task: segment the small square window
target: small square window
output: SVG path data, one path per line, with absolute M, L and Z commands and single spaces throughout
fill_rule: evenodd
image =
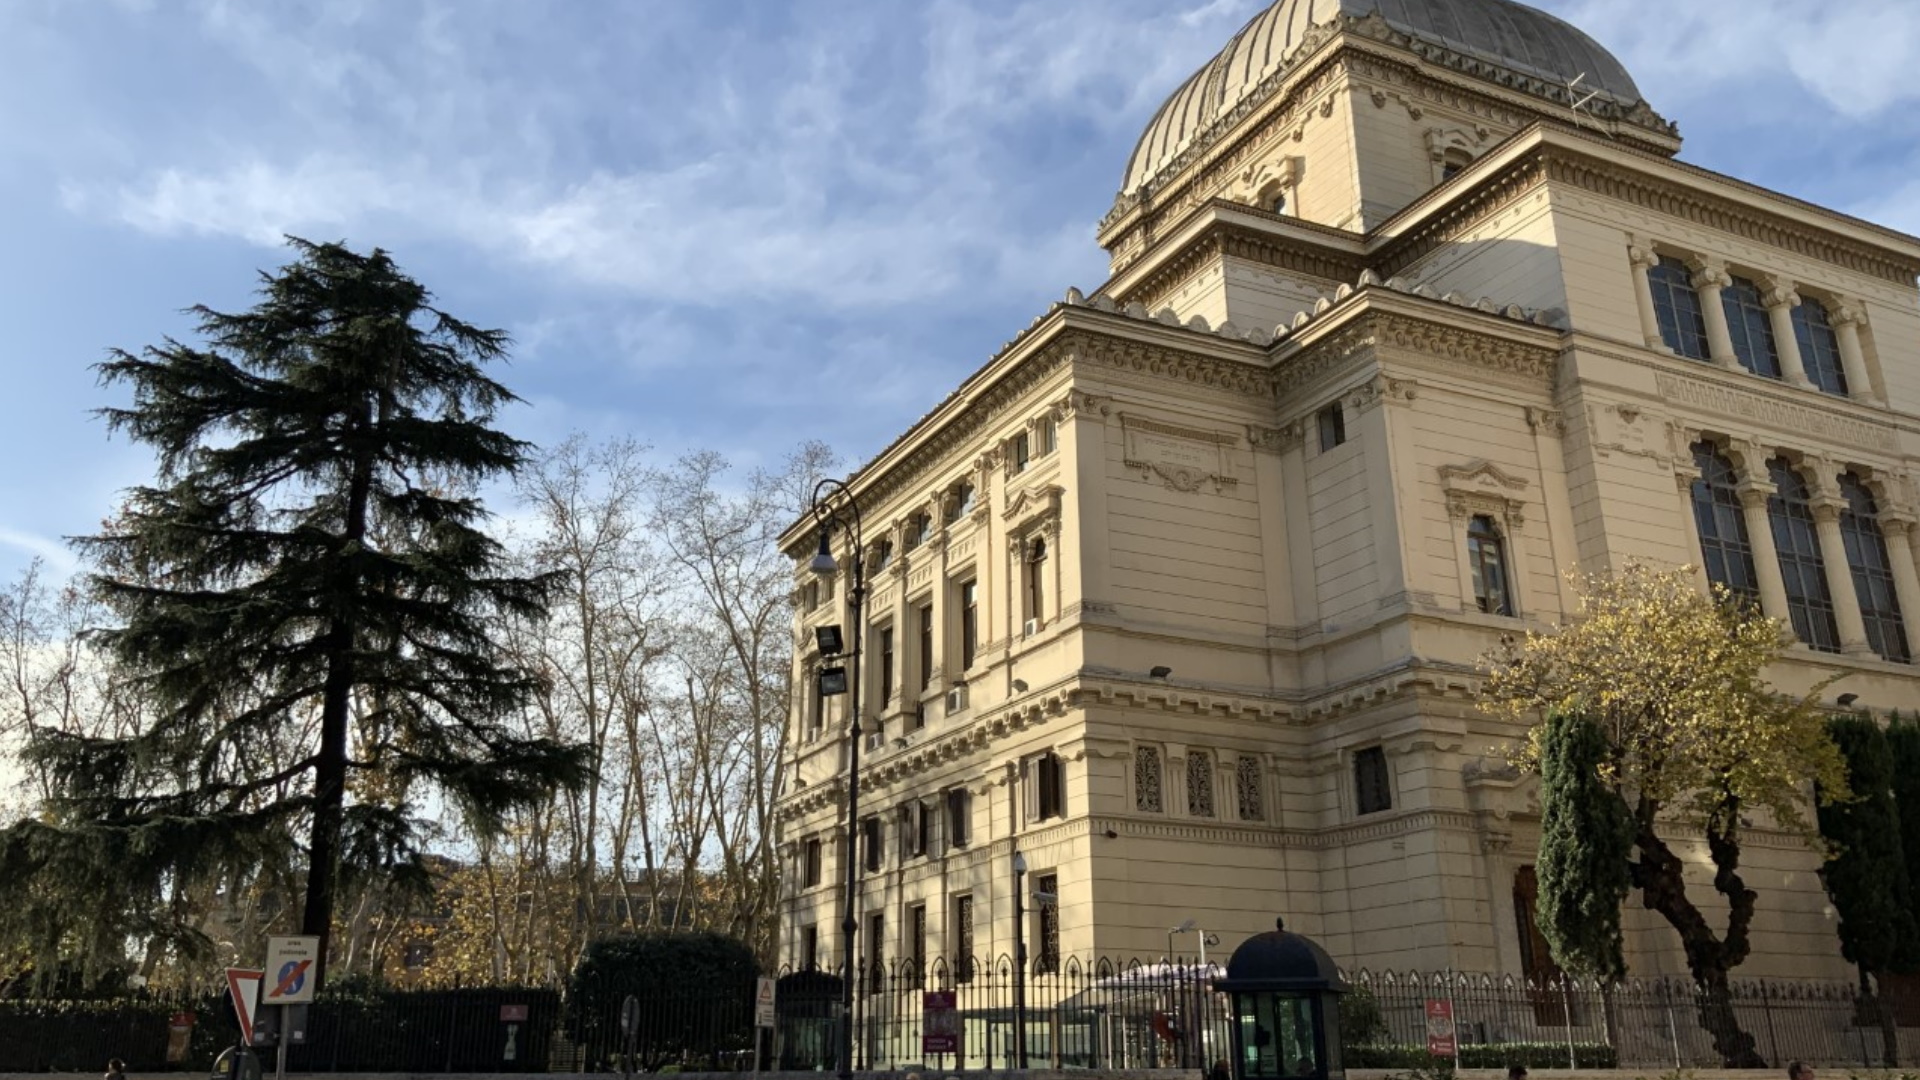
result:
M 1318 411 L 1317 420 L 1321 452 L 1326 452 L 1344 444 L 1346 437 L 1343 408 L 1340 403 L 1336 402 Z

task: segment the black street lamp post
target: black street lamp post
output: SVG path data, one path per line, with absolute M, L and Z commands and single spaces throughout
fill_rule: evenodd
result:
M 1014 918 L 1016 942 L 1013 982 L 1015 1052 L 1010 1057 L 1010 1066 L 1023 1070 L 1028 1069 L 1028 1050 L 1026 1032 L 1025 988 L 1027 953 L 1025 935 L 1024 880 L 1028 867 L 1023 854 L 1016 849 L 1011 860 L 1014 877 Z
M 863 608 L 865 593 L 862 525 L 858 504 L 845 482 L 826 478 L 815 487 L 812 511 L 821 528 L 818 552 L 809 566 L 817 575 L 833 575 L 839 568 L 831 552 L 831 532 L 836 526 L 848 533 L 852 545 L 848 597 L 851 632 L 847 671 L 837 673 L 844 678 L 843 688 L 830 688 L 828 671 L 821 671 L 822 694 L 847 692 L 849 700 L 845 868 L 842 929 L 845 976 L 843 980 L 837 1069 L 840 1080 L 850 1080 L 853 1074 L 853 998 L 857 974 L 855 956 L 858 916 L 856 909 L 859 855 L 859 763 L 861 746 L 860 673 L 864 621 Z M 821 634 L 823 656 L 826 646 L 839 636 Z

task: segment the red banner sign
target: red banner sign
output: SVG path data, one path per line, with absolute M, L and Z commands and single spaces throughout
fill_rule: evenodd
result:
M 1427 1047 L 1429 1054 L 1438 1057 L 1456 1057 L 1458 1047 L 1452 1002 L 1444 1000 L 1428 1000 L 1425 1004 L 1425 1013 L 1427 1028 Z
M 950 991 L 940 992 L 927 992 L 923 994 L 923 1054 L 956 1054 L 960 1052 L 960 1028 L 957 1007 L 957 993 Z

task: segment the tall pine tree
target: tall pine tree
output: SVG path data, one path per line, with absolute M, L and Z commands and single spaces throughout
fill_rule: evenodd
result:
M 449 316 L 385 254 L 290 239 L 297 260 L 263 277 L 259 304 L 237 315 L 196 307 L 203 347 L 169 340 L 138 355 L 115 351 L 99 368 L 104 383 L 131 389 L 131 405 L 101 410 L 112 428 L 157 452 L 157 481 L 131 491 L 122 513 L 82 544 L 100 569 L 90 584 L 121 622 L 99 639 L 151 707 L 151 720 L 129 738 L 81 739 L 40 731 L 31 751 L 59 782 L 39 815 L 0 834 L 0 934 L 45 950 L 107 950 L 118 934 L 164 931 L 153 912 L 190 887 L 203 890 L 278 867 L 305 879 L 301 932 L 329 937 L 342 870 L 416 869 L 429 813 L 444 814 L 481 833 L 498 828 L 503 813 L 586 779 L 585 748 L 515 735 L 504 721 L 527 700 L 535 675 L 515 668 L 493 643 L 499 620 L 541 618 L 556 580 L 510 576 L 472 490 L 479 481 L 516 470 L 529 448 L 489 426 L 497 409 L 514 398 L 482 368 L 504 357 L 508 338 Z M 193 928 L 171 927 L 187 944 Z
M 1625 976 L 1621 922 L 1622 905 L 1632 885 L 1630 863 L 1637 831 L 1630 809 L 1603 776 L 1610 753 L 1605 733 L 1584 713 L 1565 709 L 1548 715 L 1540 741 L 1541 833 L 1538 862 L 1540 928 L 1557 963 L 1568 972 L 1612 982 Z

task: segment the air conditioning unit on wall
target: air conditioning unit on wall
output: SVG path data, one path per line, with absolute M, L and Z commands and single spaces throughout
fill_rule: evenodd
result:
M 1023 637 L 1030 637 L 1035 636 L 1040 630 L 1042 625 L 1040 620 L 1035 618 L 1025 620 L 1023 631 Z
M 946 695 L 946 710 L 949 715 L 965 710 L 967 707 L 968 695 L 967 687 L 963 684 L 949 689 Z

